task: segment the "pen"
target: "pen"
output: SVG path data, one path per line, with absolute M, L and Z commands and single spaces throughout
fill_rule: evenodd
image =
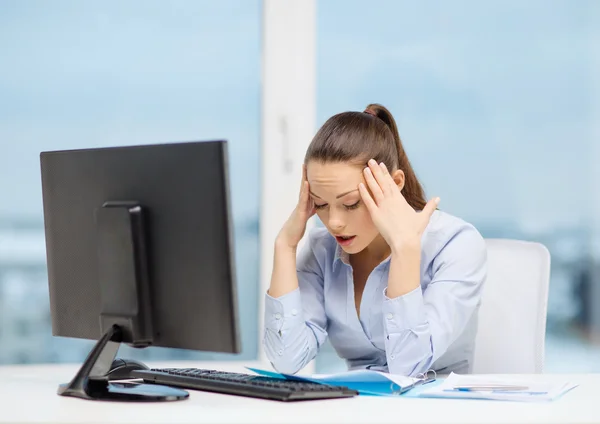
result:
M 457 386 L 453 388 L 454 390 L 467 392 L 472 391 L 520 391 L 527 390 L 530 388 L 526 386 L 504 386 L 500 385 L 496 386 L 491 385 L 489 386 Z

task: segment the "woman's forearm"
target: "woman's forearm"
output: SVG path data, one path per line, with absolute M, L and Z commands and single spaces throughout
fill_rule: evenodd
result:
M 296 262 L 296 248 L 290 247 L 288 243 L 276 241 L 275 245 L 273 270 L 265 308 L 265 330 L 263 344 L 267 357 L 277 371 L 287 373 L 294 374 L 308 364 L 316 355 L 320 345 L 326 337 L 325 331 L 315 323 L 308 324 L 305 320 L 305 315 L 300 293 Z M 317 319 L 309 314 L 309 316 L 320 323 L 322 319 Z M 318 293 L 314 293 L 316 299 Z M 309 286 L 309 290 L 314 286 Z
M 396 248 L 392 247 L 392 251 L 388 281 L 387 293 L 387 297 L 391 299 L 407 294 L 420 286 L 420 273 L 421 251 L 420 243 L 416 243 L 408 245 L 406 244 Z
M 275 298 L 282 296 L 293 291 L 298 288 L 298 280 L 296 268 L 296 249 L 291 247 L 277 239 L 275 243 L 274 254 L 274 260 L 270 286 L 268 291 L 269 295 Z

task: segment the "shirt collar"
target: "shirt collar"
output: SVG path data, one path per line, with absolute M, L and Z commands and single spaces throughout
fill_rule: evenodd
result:
M 339 262 L 351 266 L 349 254 L 342 249 L 340 245 L 336 242 L 335 252 L 332 263 L 332 266 L 334 270 Z M 377 266 L 381 266 L 387 264 L 391 259 L 391 255 L 390 255 Z
M 332 264 L 334 269 L 335 269 L 336 266 L 338 262 L 342 262 L 343 264 L 350 265 L 349 256 L 349 254 L 342 249 L 340 245 L 336 242 L 335 246 L 336 246 Z

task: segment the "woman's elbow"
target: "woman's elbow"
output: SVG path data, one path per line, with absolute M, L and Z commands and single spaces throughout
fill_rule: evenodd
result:
M 283 359 L 277 359 L 273 358 L 273 360 L 270 359 L 271 364 L 276 371 L 280 373 L 285 374 L 294 375 L 303 368 L 299 364 Z
M 311 360 L 310 349 L 308 348 L 304 349 L 300 352 L 291 350 L 284 351 L 283 349 L 276 350 L 265 348 L 267 358 L 275 370 L 280 373 L 293 375 L 303 369 Z

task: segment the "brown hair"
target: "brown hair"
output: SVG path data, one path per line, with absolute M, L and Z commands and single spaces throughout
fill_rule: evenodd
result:
M 372 158 L 378 162 L 383 162 L 391 171 L 399 169 L 405 173 L 405 184 L 402 192 L 408 203 L 417 210 L 423 209 L 427 202 L 422 188 L 404 150 L 395 121 L 391 113 L 384 106 L 377 104 L 369 104 L 364 112 L 345 112 L 337 114 L 328 119 L 316 134 L 308 148 L 305 157 L 305 163 L 314 160 L 322 162 L 348 162 L 363 166 Z

